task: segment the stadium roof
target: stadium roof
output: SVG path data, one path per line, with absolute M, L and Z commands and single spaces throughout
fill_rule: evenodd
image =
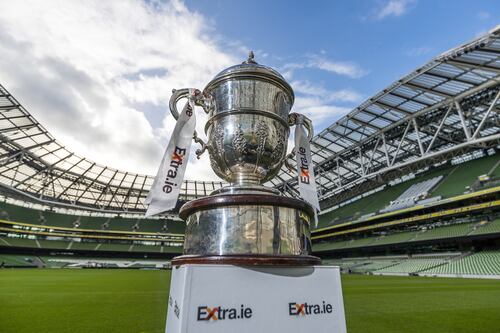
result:
M 466 150 L 498 146 L 500 136 L 499 132 L 498 97 L 500 78 L 500 25 L 486 35 L 442 54 L 364 102 L 344 117 L 315 136 L 312 149 L 320 198 L 323 207 L 327 207 L 388 181 L 394 177 L 450 157 L 454 154 L 463 154 Z M 278 179 L 273 180 L 273 185 L 283 191 L 297 196 L 297 180 L 283 168 Z
M 55 139 L 5 88 L 0 85 L 0 186 L 10 193 L 25 196 L 29 199 L 48 203 L 65 204 L 73 207 L 78 206 L 105 211 L 109 210 L 128 211 L 145 211 L 143 201 L 153 182 L 153 176 L 122 171 L 98 164 L 83 157 L 76 155 Z M 206 196 L 212 191 L 223 186 L 223 182 L 192 181 L 186 180 L 182 186 L 181 199 L 187 200 L 200 196 Z
M 320 199 L 324 208 L 358 193 L 380 185 L 402 173 L 447 159 L 470 150 L 497 146 L 500 140 L 498 107 L 500 80 L 500 26 L 488 34 L 473 41 L 442 54 L 366 101 L 347 115 L 314 137 L 312 147 Z M 0 85 L 0 185 L 4 191 L 38 201 L 104 211 L 145 211 L 144 200 L 153 181 L 153 176 L 131 173 L 110 168 L 76 155 L 54 139 L 7 90 Z M 180 200 L 186 200 L 205 195 L 225 184 L 221 182 L 185 181 Z M 269 183 L 288 195 L 297 196 L 296 177 L 283 168 L 280 174 Z

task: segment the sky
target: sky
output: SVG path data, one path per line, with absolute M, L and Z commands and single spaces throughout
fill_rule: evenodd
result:
M 443 52 L 486 33 L 500 23 L 500 2 L 493 0 L 459 1 L 404 0 L 323 1 L 273 0 L 192 0 L 180 1 L 100 0 L 70 1 L 63 0 L 19 1 L 0 0 L 0 82 L 55 138 L 69 149 L 98 163 L 130 172 L 155 174 L 175 124 L 168 110 L 168 102 L 173 88 L 195 87 L 201 89 L 221 70 L 245 60 L 249 50 L 254 50 L 256 62 L 276 68 L 290 82 L 297 96 L 292 111 L 303 113 L 312 119 L 316 132 L 329 126 L 365 100 Z M 192 154 L 186 175 L 187 179 L 218 180 L 210 169 L 207 154 L 199 161 Z M 197 114 L 198 133 L 202 133 L 206 117 L 200 109 Z

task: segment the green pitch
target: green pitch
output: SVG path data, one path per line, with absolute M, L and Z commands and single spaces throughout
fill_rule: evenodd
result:
M 0 271 L 0 333 L 46 333 L 67 332 L 71 333 L 96 332 L 114 333 L 163 332 L 170 275 L 168 271 L 109 270 L 75 270 L 65 269 L 39 270 L 5 269 Z M 498 332 L 500 307 L 500 281 L 486 280 L 393 277 L 343 276 L 344 299 L 349 333 L 428 332 L 451 333 Z

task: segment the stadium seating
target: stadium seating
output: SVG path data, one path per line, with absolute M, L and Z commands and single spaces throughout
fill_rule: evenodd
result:
M 352 248 L 361 247 L 367 246 L 372 244 L 377 240 L 372 237 L 367 237 L 365 238 L 355 239 L 347 242 L 346 247 Z
M 23 207 L 9 204 L 1 202 L 0 205 L 0 211 L 2 211 L 2 218 L 12 221 L 31 221 L 28 223 L 38 224 L 42 224 L 41 217 L 41 212 L 31 209 L 27 209 Z
M 398 264 L 400 262 L 397 260 L 368 260 L 368 261 L 361 265 L 355 266 L 351 266 L 350 268 L 351 272 L 360 273 L 367 273 L 391 267 Z
M 433 187 L 437 186 L 437 183 L 444 177 L 441 175 L 412 185 L 406 190 L 397 198 L 393 201 L 386 207 L 380 210 L 381 213 L 393 211 L 413 206 L 418 199 L 426 197 Z
M 422 273 L 439 275 L 439 274 L 462 275 L 500 275 L 500 251 L 485 251 L 462 257 L 456 260 L 451 260 L 447 262 L 448 263 L 425 271 Z
M 40 243 L 40 248 L 53 249 L 60 249 L 64 250 L 67 249 L 70 244 L 70 242 L 69 241 L 55 240 L 38 240 L 39 245 Z
M 100 246 L 99 246 L 95 249 L 101 251 L 109 251 L 124 252 L 128 252 L 132 245 L 131 244 L 111 243 L 101 243 Z
M 441 196 L 445 198 L 463 194 L 467 186 L 470 186 L 481 174 L 487 174 L 498 161 L 499 157 L 497 154 L 492 156 L 486 157 L 459 164 L 458 164 L 433 192 L 433 196 Z
M 0 236 L 0 247 L 40 248 L 54 250 L 69 250 L 96 251 L 132 252 L 151 253 L 182 253 L 182 246 L 174 246 L 146 245 L 140 244 L 118 243 L 79 242 L 77 241 L 39 239 L 16 238 Z
M 333 224 L 337 221 L 341 221 L 351 217 L 359 217 L 365 214 L 378 211 L 386 205 L 392 200 L 399 196 L 405 189 L 407 185 L 403 183 L 391 187 L 387 187 L 383 190 L 365 197 L 329 212 L 319 215 L 318 228 L 324 227 Z
M 107 230 L 147 232 L 162 233 L 171 233 L 184 234 L 184 223 L 180 221 L 161 219 L 126 218 L 122 217 L 83 216 L 57 213 L 53 211 L 42 211 L 10 204 L 4 202 L 0 202 L 0 219 L 17 222 L 67 228 L 73 228 L 97 230 Z
M 0 267 L 38 267 L 34 263 L 34 257 L 30 256 L 20 255 L 12 255 L 0 254 Z
M 491 174 L 492 177 L 495 178 L 500 178 L 500 163 L 497 163 L 495 168 Z
M 419 231 L 407 231 L 390 233 L 384 236 L 375 236 L 349 240 L 315 243 L 313 245 L 313 252 L 319 252 L 331 250 L 346 249 L 369 246 L 377 246 L 394 244 L 408 242 L 443 239 L 457 237 L 461 237 L 484 234 L 496 233 L 500 233 L 500 218 L 490 222 L 476 222 L 458 223 L 450 225 L 430 227 L 424 227 Z
M 334 250 L 342 248 L 346 246 L 347 242 L 345 241 L 340 241 L 338 242 L 329 242 L 313 243 L 313 252 L 319 252 L 329 250 Z
M 33 248 L 37 248 L 38 246 L 36 240 L 32 239 L 24 238 L 12 238 L 8 237 L 0 236 L 0 246 L 9 246 L 18 247 Z
M 417 273 L 421 271 L 427 270 L 431 268 L 437 267 L 445 264 L 447 262 L 443 259 L 408 259 L 401 262 L 390 266 L 378 269 L 374 272 L 377 274 L 384 274 L 391 273 L 404 274 Z
M 405 275 L 412 274 L 438 276 L 465 276 L 469 275 L 478 276 L 500 276 L 500 251 L 485 251 L 472 254 L 466 253 L 435 253 L 424 255 L 416 255 L 412 257 L 402 256 L 362 258 L 355 259 L 351 258 L 328 260 L 324 260 L 322 264 L 331 264 L 340 266 L 342 271 L 355 273 L 383 275 Z
M 473 230 L 473 226 L 477 223 L 460 223 L 460 224 L 438 227 L 426 230 L 422 232 L 417 233 L 415 239 L 412 240 L 416 241 L 438 239 L 454 237 L 459 237 L 468 235 Z
M 466 190 L 466 187 L 471 185 L 477 180 L 480 175 L 486 174 L 492 170 L 492 175 L 498 175 L 500 178 L 500 166 L 498 166 L 499 157 L 497 153 L 496 155 L 481 158 L 456 165 L 444 165 L 430 171 L 418 175 L 413 179 L 391 186 L 387 186 L 382 190 L 359 199 L 328 212 L 320 215 L 319 218 L 318 228 L 322 228 L 349 220 L 354 220 L 371 213 L 377 213 L 395 201 L 407 191 L 416 189 L 413 186 L 420 183 L 424 183 L 434 178 L 438 178 L 437 182 L 432 189 L 429 190 L 431 197 L 436 197 L 447 198 L 463 194 Z M 400 207 L 392 207 L 398 209 L 405 208 L 404 204 Z
M 161 268 L 170 266 L 170 260 L 134 259 L 123 259 L 108 257 L 110 258 L 92 258 L 73 256 L 69 257 L 63 256 L 39 256 L 38 259 L 48 268 L 77 267 L 95 267 L 118 268 Z
M 70 249 L 77 250 L 96 250 L 96 247 L 101 243 L 89 242 L 77 242 L 73 241 L 71 244 Z
M 140 245 L 134 244 L 131 250 L 131 251 L 138 252 L 161 252 L 162 249 L 161 246 L 142 245 Z
M 371 245 L 382 245 L 398 243 L 405 242 L 409 241 L 415 238 L 416 234 L 416 232 L 396 232 L 398 233 L 388 234 L 388 235 L 377 238 L 376 237 L 376 241 Z
M 104 227 L 105 223 L 107 223 L 109 219 L 110 218 L 101 217 L 79 216 L 69 216 L 67 215 L 63 217 L 68 217 L 71 219 L 68 221 L 73 221 L 68 227 L 72 228 L 74 223 L 78 223 L 79 224 L 78 228 L 81 229 L 104 230 L 109 229 Z
M 469 234 L 474 235 L 484 234 L 495 233 L 500 233 L 500 218 L 490 222 L 486 222 L 484 221 L 475 226 L 475 229 Z

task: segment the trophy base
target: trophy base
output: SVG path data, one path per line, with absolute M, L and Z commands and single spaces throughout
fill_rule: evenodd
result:
M 278 263 L 284 260 L 271 258 L 288 258 L 307 257 L 311 251 L 310 230 L 310 223 L 314 217 L 314 209 L 304 201 L 267 193 L 250 193 L 237 191 L 237 193 L 219 194 L 193 200 L 185 204 L 181 209 L 179 214 L 186 222 L 186 227 L 184 247 L 184 254 L 205 257 L 223 257 L 222 261 L 241 259 L 252 262 L 248 258 L 257 258 L 273 260 Z
M 321 258 L 309 255 L 294 256 L 288 255 L 224 255 L 220 256 L 216 255 L 181 255 L 183 256 L 174 257 L 172 261 L 172 266 L 179 266 L 189 264 L 207 264 L 224 265 L 247 266 L 274 266 L 285 267 L 308 266 L 321 265 Z

